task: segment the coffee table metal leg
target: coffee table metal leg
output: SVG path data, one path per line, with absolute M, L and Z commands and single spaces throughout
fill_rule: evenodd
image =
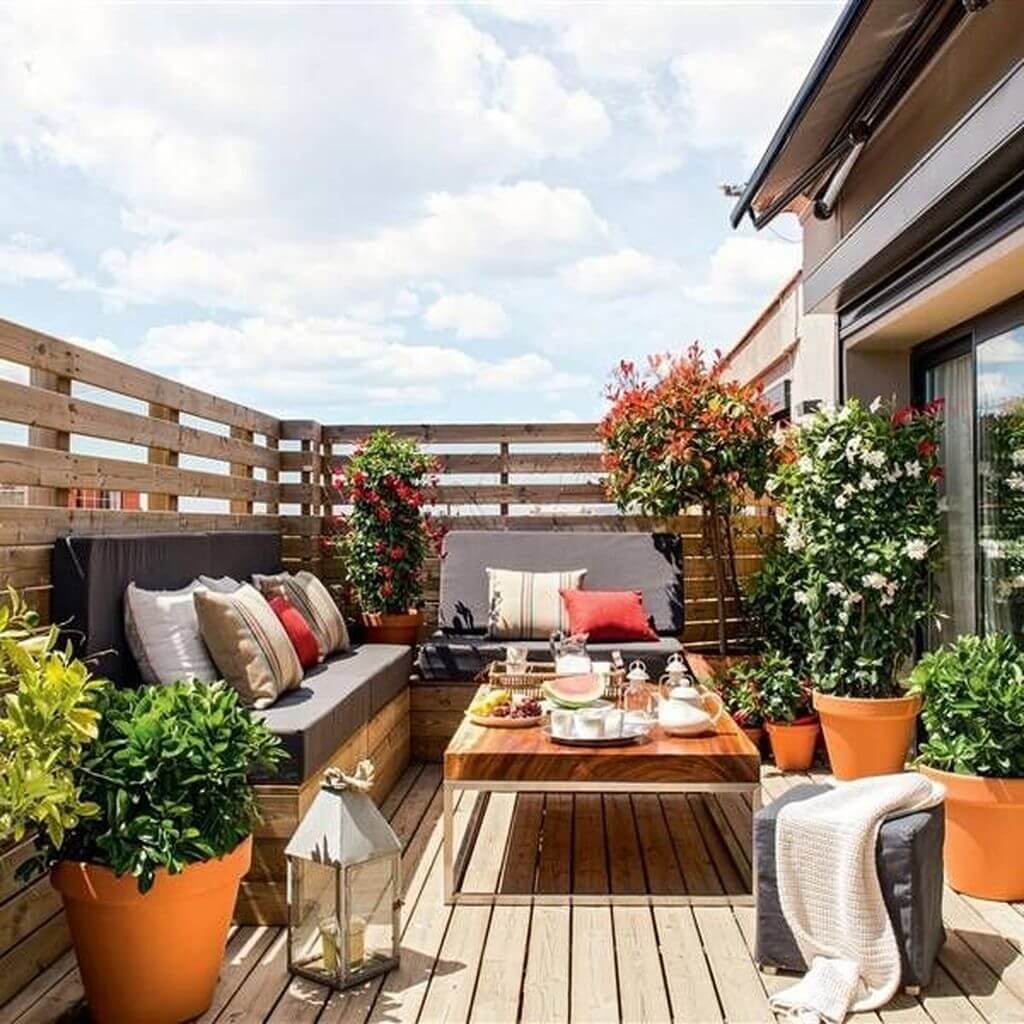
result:
M 454 853 L 453 849 L 454 831 L 453 825 L 454 805 L 454 788 L 449 782 L 443 782 L 443 861 L 445 902 L 449 904 L 454 901 Z

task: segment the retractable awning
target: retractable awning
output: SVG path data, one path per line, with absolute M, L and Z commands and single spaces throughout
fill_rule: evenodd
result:
M 800 196 L 814 198 L 857 145 L 881 119 L 963 14 L 962 0 L 848 0 L 822 50 L 747 184 L 730 217 L 735 228 L 748 212 L 756 226 L 763 226 Z

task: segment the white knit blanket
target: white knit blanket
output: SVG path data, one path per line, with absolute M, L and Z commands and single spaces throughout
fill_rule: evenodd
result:
M 873 1009 L 885 1005 L 898 991 L 902 968 L 895 935 L 885 906 L 876 869 L 875 852 L 879 830 L 885 818 L 933 806 L 943 800 L 944 788 L 914 772 L 840 783 L 826 794 L 786 805 L 779 813 L 776 834 L 776 862 L 781 910 L 810 969 L 801 981 L 771 997 L 772 1009 L 783 1018 L 809 1024 L 840 1024 L 849 1012 Z

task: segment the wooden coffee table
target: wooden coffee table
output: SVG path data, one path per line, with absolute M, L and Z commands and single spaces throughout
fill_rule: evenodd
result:
M 464 720 L 445 751 L 443 791 L 445 902 L 490 905 L 534 903 L 565 904 L 752 904 L 753 895 L 627 894 L 530 894 L 471 892 L 459 888 L 474 838 L 469 829 L 457 851 L 454 847 L 454 816 L 456 793 L 462 789 L 489 793 L 600 793 L 607 794 L 750 793 L 753 812 L 760 806 L 760 757 L 755 747 L 730 718 L 724 715 L 715 732 L 697 737 L 674 737 L 656 727 L 646 741 L 620 747 L 588 748 L 560 745 L 547 740 L 540 727 L 520 729 L 485 728 Z

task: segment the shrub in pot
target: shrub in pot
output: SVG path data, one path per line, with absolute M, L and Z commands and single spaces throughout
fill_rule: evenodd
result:
M 725 379 L 721 359 L 708 366 L 696 342 L 683 356 L 652 356 L 644 373 L 631 362 L 621 363 L 607 392 L 612 404 L 600 425 L 608 495 L 624 512 L 663 517 L 681 516 L 689 506 L 699 505 L 703 514 L 704 546 L 714 574 L 718 617 L 718 647 L 721 654 L 728 652 L 726 600 L 739 598 L 732 539 L 732 509 L 762 493 L 775 456 L 774 429 L 767 404 L 756 387 Z
M 923 721 L 928 735 L 919 752 L 920 770 L 946 787 L 946 832 L 944 856 L 948 881 L 954 889 L 978 897 L 1006 901 L 1024 900 L 1024 721 L 1024 654 L 1007 634 L 996 634 L 985 637 L 965 636 L 923 657 L 911 675 L 911 691 L 924 700 Z
M 813 764 L 819 729 L 818 720 L 811 707 L 811 691 L 794 668 L 790 658 L 778 650 L 767 649 L 757 665 L 759 703 L 777 767 L 784 771 L 807 771 Z
M 820 716 L 834 774 L 841 780 L 902 770 L 920 706 L 920 695 L 906 693 L 900 683 L 900 671 L 913 652 L 916 632 L 934 610 L 928 579 L 941 558 L 937 447 L 940 404 L 917 409 L 905 407 L 890 414 L 877 399 L 869 409 L 853 399 L 839 410 L 823 409 L 792 431 L 790 456 L 768 487 L 782 501 L 779 517 L 782 544 L 798 559 L 803 588 L 794 593 L 807 629 L 807 671 L 814 684 L 814 706 Z
M 745 660 L 719 672 L 713 682 L 713 687 L 719 694 L 728 713 L 760 752 L 763 736 L 763 720 L 758 689 L 758 674 L 756 662 Z
M 331 481 L 341 500 L 351 505 L 351 511 L 339 521 L 335 544 L 344 565 L 347 581 L 359 601 L 367 642 L 414 644 L 419 630 L 423 583 L 423 565 L 428 552 L 437 545 L 438 535 L 423 512 L 425 489 L 437 467 L 435 458 L 421 451 L 415 443 L 382 429 L 357 445 L 344 472 L 335 473 Z
M 96 702 L 100 717 L 98 734 L 75 771 L 82 798 L 99 809 L 67 832 L 55 851 L 51 880 L 62 896 L 92 1018 L 100 1022 L 171 1024 L 201 1015 L 212 1000 L 239 884 L 250 865 L 252 829 L 258 814 L 248 774 L 258 766 L 271 767 L 283 756 L 277 738 L 239 703 L 237 694 L 224 684 L 179 683 L 136 690 L 102 689 Z

